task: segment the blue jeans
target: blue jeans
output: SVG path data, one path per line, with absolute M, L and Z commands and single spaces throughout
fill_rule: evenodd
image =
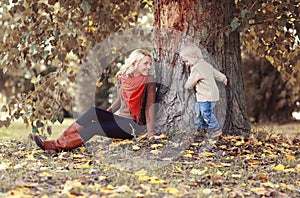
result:
M 195 124 L 196 130 L 203 132 L 204 132 L 207 127 L 209 131 L 216 131 L 220 130 L 220 127 L 218 121 L 213 113 L 213 110 L 215 106 L 216 102 L 196 102 L 195 105 L 196 117 Z

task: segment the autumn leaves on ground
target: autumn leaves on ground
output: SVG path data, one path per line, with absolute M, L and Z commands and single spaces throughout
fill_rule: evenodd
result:
M 203 140 L 203 138 L 198 136 L 184 149 L 179 152 L 180 145 L 171 141 L 172 138 L 161 137 L 161 139 L 149 141 L 121 141 L 98 137 L 93 139 L 84 146 L 70 152 L 50 153 L 39 150 L 32 141 L 4 140 L 0 142 L 0 155 L 1 159 L 0 166 L 1 178 L 0 182 L 1 197 L 126 197 L 295 197 L 300 196 L 300 150 L 300 137 L 289 138 L 274 134 L 259 131 L 250 133 L 249 137 L 233 136 L 223 136 L 216 142 Z M 179 155 L 168 154 L 163 157 L 164 147 L 169 151 L 175 151 Z

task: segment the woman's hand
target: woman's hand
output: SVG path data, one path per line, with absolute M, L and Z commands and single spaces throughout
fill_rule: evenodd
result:
M 154 131 L 147 131 L 147 138 L 150 139 L 154 137 L 155 135 L 156 137 L 156 132 Z

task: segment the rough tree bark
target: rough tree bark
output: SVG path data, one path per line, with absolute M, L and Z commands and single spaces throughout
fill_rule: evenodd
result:
M 239 32 L 235 31 L 230 33 L 227 31 L 233 18 L 235 8 L 235 4 L 233 0 L 227 0 L 223 1 L 215 0 L 184 0 L 180 1 L 174 0 L 154 0 L 153 4 L 154 10 L 154 44 L 156 64 L 156 72 L 157 78 L 160 84 L 158 88 L 158 102 L 161 106 L 159 112 L 158 127 L 165 131 L 188 126 L 193 126 L 194 118 L 194 105 L 195 99 L 193 91 L 188 91 L 184 90 L 184 84 L 188 76 L 188 68 L 183 67 L 178 57 L 178 53 L 181 46 L 187 43 L 192 43 L 198 45 L 202 50 L 205 59 L 223 72 L 228 77 L 228 84 L 225 89 L 219 84 L 221 98 L 216 107 L 217 112 L 217 116 L 223 127 L 224 132 L 228 134 L 238 134 L 249 131 L 250 127 L 245 103 L 244 88 L 242 76 Z

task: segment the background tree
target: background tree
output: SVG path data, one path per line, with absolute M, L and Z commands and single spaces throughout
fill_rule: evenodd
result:
M 247 101 L 250 115 L 253 119 L 252 121 L 261 123 L 270 122 L 285 123 L 292 120 L 291 113 L 297 109 L 297 103 L 300 99 L 300 39 L 299 41 L 300 33 L 299 17 L 300 1 L 274 1 L 253 1 L 249 4 L 244 4 L 248 1 L 239 1 L 238 5 L 239 9 L 239 15 L 235 21 L 243 27 L 242 38 L 243 66 L 245 82 L 247 94 Z
M 292 112 L 296 110 L 296 101 L 294 101 L 297 97 L 300 91 L 299 86 L 290 86 L 289 81 L 283 80 L 279 71 L 266 59 L 259 56 L 255 56 L 252 54 L 244 54 L 243 63 L 243 73 L 245 77 L 245 88 L 247 95 L 246 99 L 249 112 L 250 120 L 251 122 L 260 123 L 277 123 L 281 124 L 289 122 L 292 120 Z

